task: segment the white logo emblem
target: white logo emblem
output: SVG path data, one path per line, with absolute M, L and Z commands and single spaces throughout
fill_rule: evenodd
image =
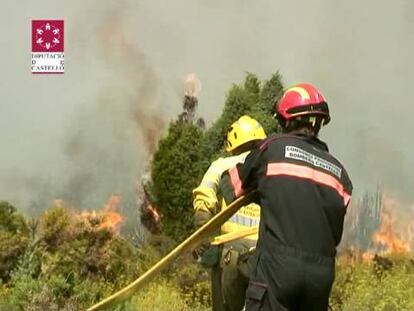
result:
M 60 43 L 60 29 L 54 26 L 49 23 L 47 23 L 36 29 L 36 43 L 44 48 L 48 50 L 51 48 L 55 47 L 56 45 Z

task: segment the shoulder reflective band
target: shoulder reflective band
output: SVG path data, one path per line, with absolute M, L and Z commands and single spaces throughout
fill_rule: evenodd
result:
M 344 205 L 347 206 L 349 202 L 351 197 L 344 189 L 343 185 L 334 177 L 328 174 L 309 167 L 290 163 L 285 163 L 282 162 L 278 163 L 269 163 L 267 166 L 266 176 L 278 176 L 282 175 L 289 176 L 311 180 L 317 183 L 333 188 L 343 199 Z
M 240 197 L 243 193 L 242 184 L 237 168 L 238 167 L 234 167 L 229 170 L 229 173 L 234 192 L 236 198 Z
M 217 185 L 215 181 L 209 180 L 206 179 L 206 180 L 203 179 L 200 185 L 201 186 L 202 186 L 213 189 L 214 191 L 217 187 Z

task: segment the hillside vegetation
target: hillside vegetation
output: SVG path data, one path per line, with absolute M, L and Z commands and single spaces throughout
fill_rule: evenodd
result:
M 6 202 L 0 202 L 0 310 L 83 310 L 124 286 L 148 269 L 194 230 L 191 191 L 198 183 L 203 173 L 211 161 L 223 154 L 223 137 L 230 124 L 243 114 L 248 114 L 261 121 L 268 134 L 275 131 L 275 122 L 272 118 L 272 107 L 283 88 L 280 75 L 276 73 L 262 83 L 254 74 L 247 74 L 243 83 L 232 86 L 228 92 L 221 116 L 206 130 L 192 119 L 177 118 L 171 122 L 165 136 L 161 138 L 151 164 L 152 182 L 151 191 L 157 199 L 157 205 L 161 212 L 162 232 L 138 242 L 119 234 L 119 226 L 109 225 L 105 211 L 81 212 L 68 207 L 62 202 L 57 201 L 37 218 L 30 219 L 21 214 L 21 210 Z M 336 280 L 331 297 L 332 310 L 414 310 L 414 261 L 407 255 L 401 256 L 374 257 L 367 260 L 344 257 L 338 259 Z M 130 300 L 118 306 L 115 310 L 144 310 L 148 311 L 189 310 L 209 310 L 211 306 L 210 288 L 207 271 L 195 264 L 189 253 L 178 259 L 176 263 Z M 355 214 L 366 212 L 366 205 L 355 206 Z M 352 232 L 359 232 L 354 226 Z

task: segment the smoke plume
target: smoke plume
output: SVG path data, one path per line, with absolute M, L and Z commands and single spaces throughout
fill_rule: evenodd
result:
M 242 80 L 246 72 L 253 72 L 266 79 L 273 72 L 280 70 L 287 85 L 303 81 L 312 82 L 324 92 L 331 107 L 332 123 L 322 131 L 322 137 L 348 169 L 357 192 L 382 185 L 395 191 L 408 200 L 413 200 L 414 152 L 410 137 L 414 124 L 410 119 L 412 109 L 410 92 L 412 81 L 414 45 L 414 4 L 411 0 L 379 1 L 335 1 L 325 0 L 303 1 L 249 1 L 245 0 L 205 1 L 176 0 L 171 2 L 142 0 L 81 1 L 59 2 L 48 0 L 18 2 L 5 0 L 0 17 L 5 27 L 0 28 L 1 69 L 0 100 L 0 198 L 9 200 L 20 208 L 44 209 L 55 198 L 66 199 L 81 207 L 100 207 L 112 193 L 121 195 L 124 208 L 133 200 L 135 183 L 168 122 L 181 111 L 183 78 L 190 72 L 195 72 L 203 84 L 198 111 L 208 124 L 221 113 L 226 92 L 233 83 Z M 65 58 L 66 70 L 63 76 L 31 76 L 29 68 L 30 20 L 41 18 L 63 18 L 65 22 Z

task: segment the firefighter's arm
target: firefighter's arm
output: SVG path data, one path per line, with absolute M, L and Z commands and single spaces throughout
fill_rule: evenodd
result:
M 260 168 L 261 155 L 262 153 L 260 149 L 254 149 L 245 159 L 244 163 L 240 163 L 235 166 L 224 173 L 219 185 L 220 191 L 226 203 L 229 204 L 241 196 L 248 191 L 253 190 L 257 188 L 258 178 L 258 172 Z
M 200 187 L 193 190 L 193 202 L 195 222 L 196 227 L 200 227 L 209 221 L 214 215 L 214 206 L 216 205 L 213 194 L 209 193 L 208 189 L 204 189 Z
M 200 227 L 209 221 L 218 211 L 218 201 L 217 194 L 218 186 L 223 170 L 222 165 L 219 159 L 212 163 L 204 175 L 199 186 L 193 190 L 193 206 L 195 211 L 194 218 L 196 227 Z M 211 260 L 218 256 L 217 247 L 212 247 L 209 241 L 206 241 L 194 250 L 193 253 L 194 258 L 203 265 L 208 266 L 214 265 L 216 260 Z
M 195 227 L 199 228 L 206 223 L 214 216 L 213 211 L 214 207 L 217 203 L 217 197 L 214 191 L 208 187 L 204 186 L 202 182 L 198 187 L 193 190 L 193 206 L 195 211 L 194 216 Z M 210 246 L 209 242 L 203 243 L 193 250 L 193 255 L 194 259 L 201 263 L 203 255 Z
M 195 211 L 195 218 L 196 226 L 198 227 L 202 225 L 212 218 L 217 212 L 218 201 L 217 196 L 218 185 L 221 177 L 222 171 L 220 166 L 220 162 L 218 161 L 213 162 L 205 173 L 199 186 L 193 190 L 193 207 Z

